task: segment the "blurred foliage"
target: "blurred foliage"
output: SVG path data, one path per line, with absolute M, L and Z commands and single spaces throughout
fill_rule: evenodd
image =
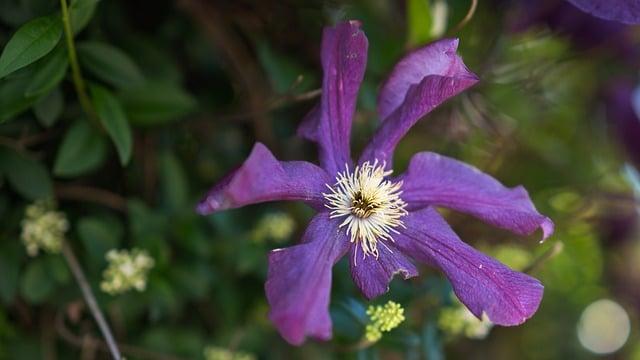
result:
M 119 342 L 126 345 L 126 359 L 160 358 L 259 359 L 424 359 L 587 359 L 596 356 L 581 347 L 574 332 L 581 312 L 589 303 L 603 297 L 614 298 L 627 309 L 633 324 L 630 338 L 619 358 L 638 358 L 640 351 L 638 324 L 639 235 L 635 229 L 637 188 L 610 133 L 599 96 L 612 78 L 635 75 L 635 70 L 604 46 L 583 50 L 543 24 L 515 33 L 507 25 L 517 4 L 506 1 L 480 1 L 472 19 L 456 30 L 469 9 L 470 1 L 419 0 L 395 1 L 174 1 L 70 0 L 68 11 L 72 38 L 66 38 L 60 3 L 54 0 L 0 0 L 0 359 L 106 358 L 99 334 L 62 256 L 51 253 L 30 258 L 20 239 L 26 207 L 35 200 L 54 200 L 70 222 L 67 240 L 76 253 Z M 376 89 L 396 60 L 407 50 L 443 36 L 457 36 L 465 63 L 482 78 L 480 84 L 441 107 L 413 129 L 398 147 L 395 170 L 402 171 L 415 151 L 432 150 L 464 160 L 493 175 L 509 186 L 525 184 L 539 210 L 556 221 L 556 235 L 539 245 L 537 235 L 525 240 L 459 215 L 445 213 L 462 238 L 514 268 L 530 272 L 546 286 L 541 308 L 532 319 L 516 329 L 494 327 L 482 341 L 447 333 L 440 314 L 456 307 L 449 284 L 435 271 L 423 266 L 420 277 L 408 281 L 394 280 L 389 293 L 369 304 L 352 284 L 347 264 L 341 261 L 334 270 L 331 312 L 334 323 L 334 339 L 327 344 L 310 341 L 298 349 L 285 344 L 268 321 L 264 287 L 267 251 L 296 242 L 313 212 L 301 204 L 262 204 L 205 217 L 196 216 L 193 205 L 212 183 L 243 160 L 255 141 L 265 142 L 281 159 L 315 159 L 315 149 L 295 137 L 295 129 L 317 96 L 321 77 L 319 50 L 323 25 L 350 18 L 361 19 L 370 44 L 367 74 L 361 89 L 353 137 L 354 150 L 362 148 L 378 123 L 375 107 Z M 154 260 L 143 291 L 111 296 L 99 290 L 110 249 L 141 249 Z M 392 299 L 403 307 L 406 320 L 373 344 L 364 342 L 368 305 L 381 305 Z M 76 45 L 79 73 L 67 51 L 70 41 Z

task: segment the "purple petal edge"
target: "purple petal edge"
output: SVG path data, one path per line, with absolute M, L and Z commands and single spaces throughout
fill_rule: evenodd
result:
M 483 312 L 495 325 L 512 326 L 521 324 L 534 315 L 538 308 L 542 299 L 544 288 L 538 280 L 526 274 L 514 271 L 497 261 L 479 252 L 460 240 L 442 217 L 432 208 L 426 208 L 409 214 L 405 219 L 406 229 L 401 229 L 401 234 L 396 237 L 396 243 L 402 251 L 418 260 L 440 268 L 450 281 L 457 296 L 477 318 L 482 318 Z
M 542 237 L 543 241 L 554 233 L 554 223 L 547 217 L 538 213 L 527 192 L 522 186 L 509 189 L 492 177 L 482 172 L 477 168 L 454 159 L 430 152 L 421 152 L 413 156 L 406 172 L 397 178 L 403 182 L 403 191 L 402 198 L 407 202 L 409 211 L 429 206 L 441 206 L 473 215 L 490 224 L 513 232 L 520 235 L 530 235 L 539 228 L 543 231 Z
M 401 275 L 405 280 L 418 275 L 418 272 L 414 265 L 391 243 L 387 242 L 386 244 L 378 244 L 379 256 L 377 259 L 373 256 L 367 256 L 363 258 L 362 251 L 358 252 L 358 246 L 352 245 L 350 251 L 350 268 L 353 280 L 367 300 L 370 300 L 389 291 L 389 284 L 395 275 Z
M 305 118 L 298 129 L 299 136 L 318 143 L 320 164 L 328 173 L 333 174 L 348 164 L 352 163 L 350 151 L 350 137 L 353 117 L 355 110 L 359 88 L 365 72 L 367 57 L 368 42 L 359 21 L 348 21 L 335 26 L 324 28 L 321 52 L 323 71 L 322 99 Z
M 616 21 L 627 24 L 640 24 L 640 0 L 566 0 L 578 8 L 587 13 L 599 18 Z
M 474 85 L 479 81 L 478 77 L 467 69 L 462 60 L 456 53 L 458 39 L 445 39 L 430 44 L 411 53 L 401 60 L 396 66 L 381 90 L 379 98 L 379 112 L 383 122 L 361 155 L 359 162 L 370 161 L 386 161 L 387 165 L 391 167 L 392 156 L 396 146 L 415 123 L 445 101 Z
M 262 143 L 256 143 L 250 155 L 242 165 L 227 175 L 214 186 L 197 206 L 196 210 L 199 214 L 206 215 L 219 211 L 267 201 L 282 200 L 302 200 L 317 209 L 323 210 L 323 200 L 322 193 L 326 188 L 325 184 L 330 183 L 331 179 L 322 169 L 315 165 L 304 161 L 296 161 L 284 162 L 278 161 Z
M 332 267 L 348 250 L 349 242 L 343 233 L 339 233 L 336 222 L 329 219 L 328 213 L 317 214 L 311 222 L 305 233 L 301 244 L 287 248 L 273 250 L 269 255 L 269 267 L 265 289 L 270 308 L 269 317 L 285 340 L 294 345 L 301 345 L 308 336 L 321 340 L 329 340 L 332 335 L 332 323 L 329 313 Z

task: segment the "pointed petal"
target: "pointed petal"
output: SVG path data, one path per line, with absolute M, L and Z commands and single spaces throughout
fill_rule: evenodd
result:
M 484 312 L 493 323 L 505 326 L 519 325 L 532 316 L 537 310 L 543 295 L 543 287 L 539 281 L 525 274 L 514 271 L 497 261 L 479 252 L 460 240 L 442 217 L 432 208 L 426 208 L 410 214 L 404 218 L 406 229 L 401 229 L 401 234 L 395 237 L 396 244 L 404 253 L 428 264 L 439 267 L 450 281 L 457 296 L 478 319 Z
M 403 192 L 402 197 L 407 203 L 409 209 L 418 209 L 426 206 L 435 205 L 444 207 L 471 214 L 492 225 L 509 230 L 520 235 L 527 235 L 535 232 L 539 227 L 543 231 L 543 240 L 553 233 L 554 225 L 549 218 L 537 212 L 526 190 L 520 186 L 511 189 L 504 186 L 494 178 L 469 165 L 459 161 L 430 152 L 420 152 L 413 157 L 406 172 L 397 179 L 403 181 Z
M 366 37 L 360 29 L 360 23 L 356 21 L 350 21 L 324 29 L 321 54 L 324 74 L 321 103 L 305 118 L 298 131 L 299 135 L 303 137 L 318 143 L 320 163 L 328 173 L 333 174 L 352 162 L 350 155 L 350 137 L 352 121 L 355 110 L 358 92 L 366 67 L 368 42 Z
M 379 255 L 377 259 L 373 256 L 368 256 L 362 257 L 362 250 L 358 251 L 357 246 L 352 246 L 350 250 L 350 267 L 353 280 L 367 299 L 370 300 L 389 291 L 389 284 L 396 274 L 400 274 L 405 280 L 409 278 L 417 276 L 418 272 L 414 265 L 391 243 L 387 243 L 378 247 Z
M 269 318 L 276 326 L 283 337 L 290 343 L 296 345 L 302 344 L 307 336 L 322 340 L 330 340 L 332 333 L 332 326 L 329 314 L 329 301 L 330 295 L 332 266 L 348 251 L 349 241 L 343 233 L 339 233 L 337 223 L 329 219 L 328 213 L 320 213 L 313 219 L 305 233 L 301 244 L 287 248 L 273 250 L 269 255 L 269 269 L 265 286 L 266 293 L 270 308 Z
M 302 161 L 283 162 L 276 160 L 272 153 L 261 143 L 256 143 L 251 153 L 245 162 L 238 168 L 226 176 L 213 187 L 197 207 L 197 212 L 204 215 L 222 210 L 240 207 L 245 205 L 276 200 L 302 200 L 317 209 L 323 209 L 323 199 L 322 192 L 326 190 L 326 185 L 332 181 L 323 170 L 314 164 Z
M 567 0 L 572 4 L 583 11 L 597 17 L 604 19 L 616 21 L 627 24 L 640 24 L 640 0 Z
M 430 44 L 411 53 L 400 61 L 396 66 L 382 88 L 378 100 L 378 110 L 383 122 L 368 145 L 363 152 L 359 162 L 378 160 L 385 161 L 390 164 L 395 146 L 416 122 L 442 103 L 478 82 L 477 76 L 468 70 L 461 59 L 456 53 L 458 39 L 444 39 Z

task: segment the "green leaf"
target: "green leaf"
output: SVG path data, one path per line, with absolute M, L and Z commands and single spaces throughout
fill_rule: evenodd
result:
M 431 29 L 432 25 L 430 0 L 408 0 L 406 8 L 407 10 L 408 41 L 411 46 L 427 43 L 431 38 Z
M 9 149 L 4 148 L 0 148 L 0 168 L 5 175 L 10 185 L 19 193 L 26 198 L 33 200 L 52 197 L 52 182 L 49 174 L 43 163 Z
M 34 113 L 41 124 L 46 127 L 51 127 L 58 119 L 62 113 L 64 106 L 64 101 L 62 93 L 59 88 L 55 88 L 51 93 L 37 101 L 34 107 Z
M 91 258 L 90 264 L 96 262 L 102 265 L 105 261 L 105 255 L 108 250 L 118 247 L 123 235 L 123 227 L 116 218 L 90 216 L 92 217 L 84 217 L 79 220 L 77 224 L 77 231 L 79 237 Z
M 19 256 L 20 250 L 17 240 L 15 243 L 5 245 L 0 253 L 0 274 L 2 274 L 2 281 L 0 281 L 0 299 L 6 304 L 11 303 L 13 300 L 17 291 L 18 287 L 20 264 L 21 257 Z
M 285 93 L 290 92 L 295 93 L 310 90 L 315 80 L 313 74 L 309 71 L 305 69 L 291 58 L 287 57 L 272 50 L 266 42 L 260 42 L 257 47 L 257 53 L 259 60 L 266 72 L 275 91 L 279 93 Z M 301 82 L 298 78 L 302 75 Z
M 12 77 L 9 79 L 0 80 L 0 123 L 11 119 L 21 113 L 30 108 L 37 99 L 37 96 L 26 96 L 25 92 L 30 80 L 28 77 Z
M 159 159 L 160 181 L 162 189 L 162 197 L 166 207 L 171 210 L 179 210 L 188 204 L 188 193 L 189 191 L 187 178 L 183 168 L 178 158 L 172 153 L 167 152 L 161 155 Z
M 41 258 L 31 261 L 21 279 L 20 288 L 22 296 L 30 302 L 38 304 L 42 302 L 53 292 L 55 285 L 53 276 L 49 273 L 46 258 Z
M 58 46 L 54 51 L 38 62 L 40 66 L 39 66 L 28 85 L 25 91 L 25 96 L 38 96 L 46 93 L 56 87 L 63 80 L 68 68 L 68 57 L 64 46 Z
M 92 86 L 91 91 L 95 108 L 101 122 L 114 143 L 116 148 L 122 165 L 126 165 L 130 160 L 132 152 L 132 143 L 133 143 L 131 130 L 122 106 L 117 98 L 112 95 L 107 89 L 99 86 Z
M 80 61 L 83 67 L 89 72 L 101 80 L 118 88 L 130 88 L 143 83 L 144 79 L 141 71 L 132 59 L 125 53 L 121 50 L 106 43 L 93 41 L 78 43 L 77 48 Z
M 136 125 L 148 126 L 159 125 L 178 118 L 187 114 L 196 108 L 196 100 L 188 93 L 180 87 L 174 85 L 163 83 L 148 83 L 141 86 L 129 89 L 120 93 L 118 98 L 122 99 L 125 109 L 130 118 L 132 123 Z
M 105 159 L 107 146 L 104 137 L 97 131 L 85 120 L 79 120 L 67 131 L 57 154 L 54 165 L 54 175 L 64 177 L 73 177 L 85 174 L 99 167 Z
M 92 18 L 95 12 L 99 0 L 73 0 L 69 8 L 69 15 L 72 29 L 74 34 L 80 33 L 88 24 Z
M 59 41 L 62 33 L 62 25 L 57 14 L 45 17 L 37 18 L 20 27 L 6 45 L 0 57 L 0 79 L 11 73 L 34 62 L 48 54 L 55 47 Z

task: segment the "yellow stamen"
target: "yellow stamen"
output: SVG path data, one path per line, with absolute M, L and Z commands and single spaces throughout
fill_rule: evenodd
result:
M 347 165 L 344 172 L 338 173 L 334 186 L 326 185 L 331 192 L 322 194 L 328 202 L 326 206 L 331 209 L 330 218 L 346 217 L 339 227 L 346 227 L 352 241 L 362 248 L 363 256 L 373 255 L 378 259 L 379 253 L 377 246 L 379 240 L 392 240 L 391 233 L 397 233 L 395 227 L 404 226 L 401 217 L 407 214 L 405 202 L 400 198 L 402 182 L 392 182 L 384 178 L 392 173 L 392 170 L 385 171 L 385 162 L 380 165 L 376 159 L 373 164 L 366 162 L 359 166 L 352 172 Z

